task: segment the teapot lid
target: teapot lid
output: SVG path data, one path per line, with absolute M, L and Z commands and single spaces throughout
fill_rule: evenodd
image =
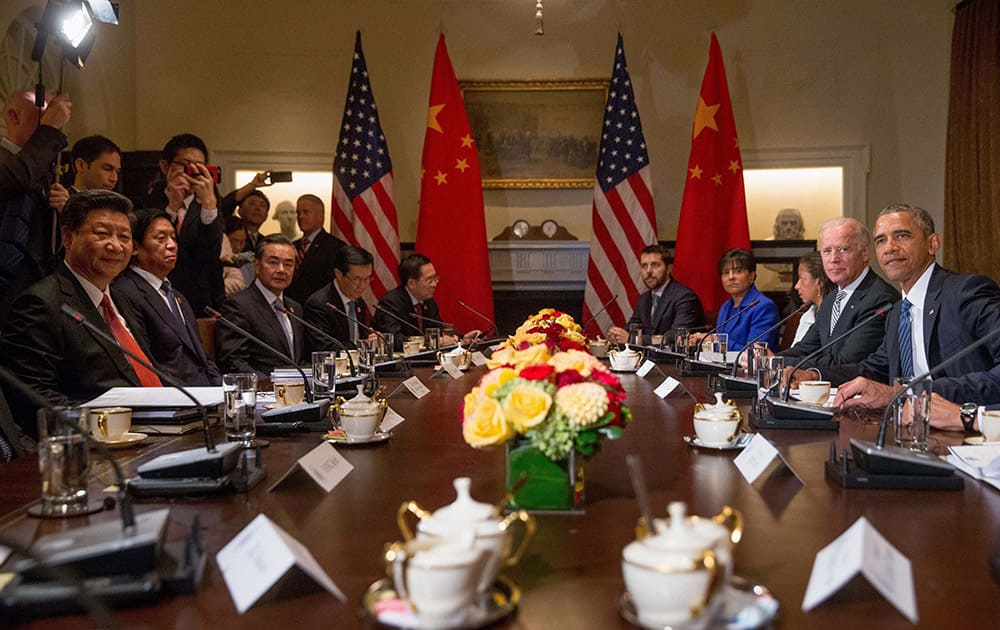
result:
M 357 384 L 357 395 L 341 405 L 341 412 L 345 411 L 350 415 L 355 415 L 371 413 L 377 413 L 379 410 L 379 405 L 374 401 L 363 393 L 364 384 Z
M 702 417 L 724 419 L 728 419 L 737 408 L 731 401 L 722 401 L 723 392 L 715 392 L 716 403 L 696 403 L 695 410 L 697 416 Z
M 658 529 L 656 534 L 631 543 L 623 550 L 623 555 L 626 560 L 643 565 L 670 568 L 688 567 L 691 559 L 697 557 L 704 551 L 713 547 L 717 537 L 714 533 L 706 531 L 686 515 L 686 503 L 674 501 L 668 504 L 669 522 L 657 519 Z
M 638 353 L 637 351 L 631 348 L 629 344 L 626 344 L 623 350 L 619 351 L 618 354 L 629 355 L 639 354 Z
M 494 506 L 489 504 L 476 501 L 470 495 L 471 478 L 467 477 L 454 478 L 453 484 L 457 497 L 454 502 L 443 507 L 434 512 L 432 519 L 441 519 L 453 522 L 473 522 L 491 519 L 494 513 Z

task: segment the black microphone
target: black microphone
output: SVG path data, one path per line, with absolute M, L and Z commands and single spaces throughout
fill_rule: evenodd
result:
M 608 301 L 603 304 L 601 308 L 597 311 L 587 320 L 583 326 L 583 330 L 586 331 L 590 324 L 593 323 L 600 314 L 607 310 L 608 307 L 618 298 L 618 294 L 614 294 Z
M 154 366 L 147 360 L 124 347 L 115 338 L 88 321 L 84 315 L 64 303 L 60 310 L 67 316 L 107 342 L 112 344 L 141 365 L 149 370 L 193 402 L 201 418 L 205 445 L 205 449 L 191 449 L 160 456 L 138 467 L 139 477 L 154 478 L 219 478 L 231 471 L 236 466 L 240 451 L 238 442 L 229 443 L 219 451 L 216 447 L 210 433 L 210 428 L 202 405 L 178 379 Z
M 801 359 L 793 368 L 789 374 L 781 399 L 784 403 L 788 401 L 791 385 L 792 378 L 797 370 L 808 361 L 825 350 L 839 342 L 852 333 L 877 318 L 884 317 L 892 307 L 893 303 L 885 303 L 855 325 L 843 333 L 835 337 Z
M 718 330 L 727 324 L 741 316 L 745 312 L 759 304 L 759 299 L 756 299 L 751 302 L 738 308 L 736 313 L 735 313 L 724 321 L 708 331 L 705 335 L 707 337 L 713 334 Z
M 370 326 L 364 323 L 345 310 L 338 307 L 330 302 L 326 302 L 325 304 L 329 309 L 351 321 L 373 334 L 382 337 L 382 333 L 376 330 Z
M 324 331 L 311 323 L 291 312 L 283 306 L 279 306 L 277 310 L 298 321 L 310 330 L 336 345 L 339 349 L 344 352 L 347 356 L 352 376 L 356 373 L 353 360 L 345 345 L 340 340 Z
M 750 368 L 750 363 L 753 359 L 752 355 L 752 351 L 747 351 L 757 342 L 779 328 L 786 322 L 796 315 L 803 313 L 813 306 L 813 301 L 806 301 L 797 309 L 792 313 L 764 331 L 759 335 L 749 341 L 737 355 L 734 362 L 732 376 L 736 377 L 739 364 L 740 358 L 744 352 L 748 353 L 748 373 Z
M 944 476 L 953 473 L 954 467 L 950 464 L 932 454 L 912 451 L 907 448 L 885 445 L 887 426 L 895 404 L 904 396 L 907 390 L 939 373 L 948 366 L 967 355 L 1000 334 L 1000 328 L 996 328 L 959 351 L 923 374 L 912 379 L 909 385 L 904 387 L 891 398 L 884 412 L 875 443 L 854 438 L 850 440 L 852 451 L 859 466 L 873 474 L 883 474 Z
M 374 308 L 388 315 L 395 320 L 409 327 L 419 335 L 423 336 L 423 332 L 420 328 L 387 309 L 379 304 L 375 304 Z
M 421 315 L 421 320 L 436 324 L 440 326 L 450 326 L 454 327 L 454 323 L 447 322 L 429 317 L 425 315 Z M 416 312 L 408 312 L 408 316 L 411 318 L 417 318 Z
M 464 303 L 462 300 L 458 300 L 457 304 L 461 307 L 471 312 L 490 324 L 490 328 L 486 329 L 482 336 L 488 338 L 492 332 L 494 334 L 500 334 L 494 321 L 482 313 Z
M 261 347 L 290 365 L 298 372 L 302 378 L 304 384 L 306 401 L 313 404 L 313 395 L 307 378 L 304 372 L 298 364 L 290 356 L 268 344 L 264 342 L 230 320 L 221 315 L 221 313 L 206 305 L 204 312 L 216 320 L 246 339 Z

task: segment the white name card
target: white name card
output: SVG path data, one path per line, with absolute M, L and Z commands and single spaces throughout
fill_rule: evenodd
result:
M 353 466 L 344 457 L 338 453 L 330 442 L 322 442 L 297 460 L 267 491 L 272 491 L 298 470 L 304 470 L 327 494 L 331 491 L 353 470 Z
M 780 452 L 761 434 L 757 432 L 743 451 L 734 459 L 734 463 L 748 483 L 753 484 L 756 480 L 769 466 L 776 456 L 780 458 Z
M 216 560 L 238 612 L 242 614 L 268 592 L 281 579 L 294 569 L 301 570 L 335 597 L 346 602 L 346 597 L 303 545 L 261 513 L 217 553 Z
M 481 351 L 473 352 L 470 358 L 472 364 L 478 367 L 483 366 L 487 364 L 487 359 Z
M 817 553 L 801 609 L 808 612 L 839 590 L 859 572 L 898 610 L 914 624 L 919 622 L 911 565 L 910 561 L 884 538 L 864 517 L 860 517 L 846 532 Z
M 655 361 L 647 360 L 637 369 L 636 374 L 641 377 L 645 377 L 655 366 Z
M 668 377 L 653 391 L 656 395 L 662 398 L 666 398 L 669 394 L 673 392 L 680 383 L 672 377 Z
M 406 419 L 390 407 L 386 407 L 386 412 L 378 429 L 384 432 L 388 432 L 406 420 Z
M 463 372 L 451 361 L 446 358 L 442 362 L 442 369 L 450 376 L 454 379 L 459 379 L 463 376 Z
M 415 398 L 419 399 L 427 395 L 430 391 L 420 380 L 418 376 L 412 376 L 401 383 Z

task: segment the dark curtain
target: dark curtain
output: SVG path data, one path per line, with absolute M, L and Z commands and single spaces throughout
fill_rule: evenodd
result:
M 1000 0 L 967 0 L 956 6 L 953 32 L 945 173 L 945 245 L 944 262 L 947 267 L 960 272 L 985 274 L 995 279 L 1000 277 Z

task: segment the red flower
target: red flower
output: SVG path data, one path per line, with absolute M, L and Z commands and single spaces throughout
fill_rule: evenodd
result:
M 592 377 L 594 381 L 606 386 L 617 390 L 621 388 L 619 379 L 614 375 L 599 369 L 592 370 Z
M 586 380 L 577 370 L 567 370 L 557 374 L 556 379 L 556 384 L 558 388 L 582 382 Z
M 523 368 L 518 375 L 525 380 L 536 381 L 546 380 L 554 371 L 554 367 L 547 365 L 533 365 Z

